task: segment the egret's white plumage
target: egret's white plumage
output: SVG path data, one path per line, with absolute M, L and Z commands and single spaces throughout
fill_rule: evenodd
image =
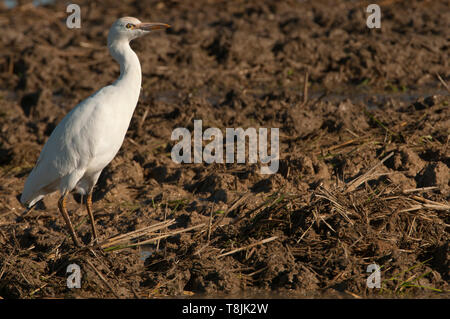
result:
M 64 198 L 69 192 L 74 191 L 84 195 L 90 195 L 102 171 L 116 155 L 122 144 L 140 94 L 142 74 L 139 59 L 129 45 L 130 41 L 153 30 L 170 27 L 160 23 L 141 23 L 137 18 L 126 17 L 117 20 L 112 26 L 108 36 L 108 47 L 111 55 L 120 65 L 120 77 L 112 84 L 101 89 L 79 104 L 67 114 L 54 130 L 44 146 L 36 164 L 26 181 L 21 197 L 21 203 L 30 207 L 49 193 L 59 190 Z

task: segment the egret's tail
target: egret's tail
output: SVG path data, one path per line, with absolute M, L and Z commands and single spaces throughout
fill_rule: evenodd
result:
M 42 187 L 38 184 L 37 186 L 36 183 L 36 179 L 34 176 L 35 172 L 35 168 L 30 174 L 25 182 L 25 184 L 20 198 L 20 202 L 25 206 L 29 208 L 30 208 L 36 203 L 44 197 L 47 193 L 43 191 L 43 187 Z
M 20 200 L 21 204 L 29 208 L 33 207 L 36 203 L 44 197 L 44 195 L 40 194 L 36 196 L 31 196 L 31 198 L 28 197 L 24 194 L 26 193 L 22 193 Z
M 51 170 L 46 163 L 45 159 L 41 159 L 41 155 L 36 165 L 30 173 L 28 177 L 25 182 L 23 190 L 21 195 L 20 202 L 27 207 L 31 207 L 40 200 L 46 195 L 56 190 L 60 179 L 54 178 L 51 173 L 50 174 Z

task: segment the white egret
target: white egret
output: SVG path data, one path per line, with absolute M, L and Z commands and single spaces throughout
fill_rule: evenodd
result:
M 170 26 L 162 23 L 141 23 L 138 19 L 131 17 L 124 17 L 117 20 L 112 26 L 108 35 L 108 46 L 110 54 L 120 65 L 120 76 L 114 83 L 101 89 L 80 103 L 67 114 L 54 130 L 44 146 L 35 166 L 26 180 L 20 202 L 30 208 L 46 195 L 59 190 L 61 194 L 58 204 L 59 209 L 69 230 L 75 245 L 81 246 L 66 210 L 66 199 L 68 194 L 73 191 L 83 195 L 87 195 L 86 206 L 92 228 L 94 241 L 98 239 L 92 208 L 92 192 L 101 172 L 113 159 L 122 145 L 126 133 L 139 98 L 142 76 L 140 63 L 136 54 L 129 45 L 130 41 L 149 33 L 153 30 L 164 29 Z

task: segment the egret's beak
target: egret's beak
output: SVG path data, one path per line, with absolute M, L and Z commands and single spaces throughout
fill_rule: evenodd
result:
M 170 28 L 170 25 L 163 23 L 139 23 L 141 24 L 137 24 L 135 28 L 140 29 L 146 31 L 150 31 L 162 29 Z

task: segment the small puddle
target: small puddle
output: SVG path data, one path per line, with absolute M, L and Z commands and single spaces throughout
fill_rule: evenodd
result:
M 11 9 L 17 6 L 19 1 L 15 0 L 3 0 L 3 2 L 7 9 Z M 56 1 L 54 0 L 33 0 L 32 3 L 35 6 L 45 5 L 52 4 Z
M 311 94 L 311 99 L 319 98 L 323 101 L 334 103 L 339 103 L 346 100 L 350 100 L 354 104 L 361 103 L 366 105 L 370 109 L 376 109 L 390 101 L 404 102 L 408 104 L 413 103 L 422 96 L 423 98 L 434 95 L 438 95 L 449 96 L 448 92 L 443 90 L 437 90 L 432 92 L 423 92 L 419 91 L 415 92 L 369 92 L 365 93 L 359 92 L 347 94 L 330 92 L 323 96 L 324 92 L 318 93 L 318 92 Z
M 319 99 L 324 102 L 339 103 L 348 100 L 355 104 L 365 104 L 370 109 L 376 109 L 383 106 L 390 101 L 394 101 L 406 103 L 414 103 L 417 99 L 435 95 L 450 96 L 448 92 L 444 90 L 425 88 L 417 90 L 395 92 L 383 91 L 362 91 L 354 87 L 350 87 L 345 90 L 341 90 L 334 92 L 327 91 L 319 89 L 309 92 L 309 100 Z M 178 91 L 171 90 L 169 91 L 152 92 L 152 96 L 155 101 L 174 105 L 182 103 L 183 99 L 183 94 Z M 226 98 L 226 96 L 221 96 L 220 93 L 209 92 L 204 90 L 192 94 L 197 97 L 204 97 L 205 101 L 215 107 L 218 107 Z M 263 100 L 269 94 L 273 93 L 273 91 L 255 90 L 248 94 L 259 100 Z M 302 93 L 299 92 L 300 100 Z
M 144 245 L 140 247 L 140 260 L 146 262 L 144 261 L 148 258 L 155 252 L 156 248 L 154 245 Z

